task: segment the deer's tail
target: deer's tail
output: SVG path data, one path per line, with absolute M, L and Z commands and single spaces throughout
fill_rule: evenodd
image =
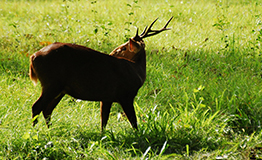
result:
M 29 76 L 30 78 L 34 84 L 35 86 L 37 84 L 37 80 L 38 78 L 35 72 L 35 70 L 33 64 L 33 60 L 34 60 L 36 55 L 34 54 L 30 57 L 30 61 Z

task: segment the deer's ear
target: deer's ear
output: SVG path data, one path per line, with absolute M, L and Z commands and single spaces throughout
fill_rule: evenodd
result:
M 139 46 L 134 40 L 130 39 L 129 42 L 129 50 L 132 52 L 138 52 L 139 50 Z

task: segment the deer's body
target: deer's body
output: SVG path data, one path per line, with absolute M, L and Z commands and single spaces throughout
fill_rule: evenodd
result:
M 54 43 L 41 49 L 30 57 L 30 78 L 36 83 L 38 78 L 41 83 L 42 89 L 42 93 L 38 100 L 34 104 L 32 108 L 33 118 L 42 112 L 46 120 L 48 127 L 53 110 L 66 93 L 67 94 L 78 99 L 94 101 L 101 101 L 101 110 L 102 130 L 106 126 L 110 111 L 111 106 L 113 102 L 118 102 L 122 107 L 132 126 L 137 129 L 137 122 L 134 108 L 133 101 L 139 89 L 144 83 L 146 76 L 146 59 L 145 46 L 142 37 L 136 36 L 124 44 L 118 47 L 108 55 L 83 46 L 67 43 Z M 37 119 L 34 120 L 34 126 L 37 122 Z
M 85 100 L 96 101 L 107 101 L 118 102 L 123 96 L 127 97 L 127 94 L 136 94 L 138 90 L 144 83 L 146 74 L 145 59 L 145 52 L 142 50 L 141 60 L 135 63 L 124 59 L 121 59 L 98 52 L 89 48 L 73 44 L 61 43 L 54 43 L 44 48 L 32 55 L 31 59 L 32 65 L 32 69 L 36 74 L 42 85 L 45 86 L 52 85 L 52 88 L 57 88 L 58 92 L 68 94 L 76 98 Z

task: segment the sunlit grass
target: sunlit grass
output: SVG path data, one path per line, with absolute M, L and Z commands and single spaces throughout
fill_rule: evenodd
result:
M 262 137 L 261 126 L 262 111 L 261 74 L 261 48 L 262 36 L 261 9 L 262 1 L 209 1 L 205 0 L 193 1 L 167 1 L 161 0 L 154 2 L 148 0 L 138 1 L 47 1 L 0 1 L 0 8 L 0 145 L 0 158 L 5 159 L 99 159 L 205 159 L 236 159 L 261 158 L 261 141 Z M 135 99 L 135 104 L 139 125 L 139 131 L 133 130 L 123 114 L 120 105 L 114 104 L 112 108 L 107 130 L 104 134 L 100 134 L 100 110 L 98 102 L 80 101 L 66 95 L 53 112 L 52 119 L 52 127 L 48 129 L 45 125 L 43 116 L 39 115 L 39 124 L 33 128 L 31 117 L 31 107 L 40 95 L 41 88 L 39 83 L 35 88 L 28 78 L 29 56 L 44 46 L 57 41 L 75 43 L 108 53 L 134 35 L 137 27 L 141 30 L 159 16 L 159 19 L 153 28 L 161 28 L 171 16 L 175 16 L 169 26 L 171 30 L 145 40 L 147 53 L 147 80 Z

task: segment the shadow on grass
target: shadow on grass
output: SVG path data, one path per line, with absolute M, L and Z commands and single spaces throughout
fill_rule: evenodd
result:
M 108 151 L 122 150 L 124 152 L 129 152 L 131 156 L 143 156 L 148 149 L 150 153 L 154 155 L 165 154 L 170 154 L 185 155 L 195 153 L 193 152 L 203 150 L 207 151 L 211 151 L 217 149 L 222 142 L 217 140 L 217 137 L 207 137 L 206 135 L 199 133 L 199 134 L 193 131 L 186 128 L 180 128 L 173 131 L 167 132 L 158 129 L 149 131 L 141 130 L 137 131 L 130 129 L 122 131 L 116 133 L 112 131 L 107 131 L 102 134 L 99 132 L 89 132 L 82 130 L 76 130 L 77 134 L 76 138 L 81 140 L 81 146 L 84 149 L 90 147 L 90 142 L 96 141 Z

